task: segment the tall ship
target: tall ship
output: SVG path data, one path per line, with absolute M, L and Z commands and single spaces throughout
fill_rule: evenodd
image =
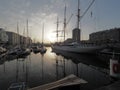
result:
M 101 45 L 86 44 L 81 43 L 80 38 L 81 30 L 79 26 L 81 18 L 80 13 L 80 7 L 79 9 L 80 6 L 79 5 L 80 1 L 78 0 L 78 10 L 77 14 L 78 12 L 77 17 L 77 27 L 74 29 L 72 30 L 76 32 L 77 33 L 73 33 L 75 37 L 73 37 L 74 39 L 72 43 L 67 43 L 66 45 L 65 41 L 65 37 L 66 25 L 66 7 L 65 5 L 64 18 L 64 31 L 63 29 L 64 33 L 64 42 L 60 44 L 58 43 L 52 45 L 52 51 L 62 51 L 63 53 L 63 51 L 67 52 L 78 53 L 95 53 L 100 50 L 106 47 Z M 88 12 L 88 10 L 92 4 L 93 4 L 95 0 L 93 0 L 91 4 L 89 6 L 85 12 L 84 15 L 86 12 L 87 10 Z M 58 30 L 56 31 L 57 33 L 57 41 L 58 39 Z

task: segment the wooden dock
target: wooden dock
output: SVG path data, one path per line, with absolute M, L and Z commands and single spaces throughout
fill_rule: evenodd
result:
M 78 76 L 72 75 L 70 75 L 66 77 L 57 81 L 50 83 L 46 84 L 36 87 L 29 89 L 27 90 L 50 90 L 62 87 L 66 87 L 67 85 L 67 87 L 72 86 L 76 85 L 74 86 L 87 83 L 88 82 L 84 80 L 77 77 Z

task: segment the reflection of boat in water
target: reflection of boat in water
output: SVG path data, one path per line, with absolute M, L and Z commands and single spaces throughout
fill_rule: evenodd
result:
M 58 55 L 60 55 L 67 59 L 71 59 L 74 63 L 78 64 L 79 63 L 84 63 L 84 64 L 97 66 L 107 68 L 106 62 L 105 64 L 103 61 L 99 60 L 100 59 L 96 57 L 98 56 L 96 56 L 93 54 L 94 55 L 90 54 L 82 54 L 76 53 L 66 52 L 55 50 L 57 51 L 53 51 Z
M 74 35 L 72 39 L 72 43 L 67 43 L 66 45 L 65 40 L 65 33 L 67 24 L 66 21 L 66 8 L 65 6 L 64 20 L 64 31 L 63 29 L 64 33 L 64 43 L 63 41 L 62 45 L 58 44 L 59 43 L 52 45 L 52 49 L 55 50 L 59 50 L 68 52 L 77 53 L 95 53 L 104 48 L 105 48 L 105 46 L 89 44 L 87 43 L 89 42 L 86 42 L 87 44 L 82 44 L 81 40 L 80 42 L 80 37 L 81 35 L 80 34 L 81 30 L 79 28 L 79 24 L 81 19 L 79 5 L 79 0 L 78 1 L 78 8 L 77 23 L 77 28 L 76 28 L 72 31 L 76 31 L 73 33 Z M 91 4 L 89 5 L 92 5 L 95 0 L 93 0 Z
M 25 82 L 20 82 L 18 83 L 12 83 L 8 89 L 9 90 L 27 90 L 26 87 Z
M 30 75 L 28 74 L 28 65 L 27 62 L 26 63 L 24 63 L 24 61 L 23 61 L 24 59 L 16 59 L 16 78 L 15 79 L 16 79 L 16 81 L 14 81 L 10 84 L 10 86 L 8 87 L 8 90 L 27 90 L 28 87 L 28 75 Z M 22 73 L 19 68 L 20 68 L 20 63 L 21 63 L 21 60 L 22 60 L 22 63 L 23 63 L 23 73 L 24 71 L 27 71 L 25 72 L 26 74 L 25 74 L 25 78 L 23 80 L 20 79 L 21 75 L 22 75 Z M 24 68 L 24 64 L 26 64 Z M 21 72 L 21 75 L 20 75 Z M 26 68 L 25 67 L 26 67 Z

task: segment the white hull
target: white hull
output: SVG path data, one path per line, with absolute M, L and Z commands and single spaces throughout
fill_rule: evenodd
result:
M 98 50 L 105 48 L 102 46 L 74 46 L 60 45 L 53 45 L 52 48 L 53 52 L 55 50 L 66 51 L 67 52 L 80 53 L 94 53 L 98 51 L 100 51 Z

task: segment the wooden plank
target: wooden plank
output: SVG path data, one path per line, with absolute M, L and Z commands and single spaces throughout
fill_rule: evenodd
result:
M 88 82 L 84 80 L 79 78 L 74 75 L 70 75 L 60 80 L 50 83 L 36 87 L 29 89 L 27 90 L 48 90 L 60 87 L 68 86 L 77 85 L 84 84 Z

